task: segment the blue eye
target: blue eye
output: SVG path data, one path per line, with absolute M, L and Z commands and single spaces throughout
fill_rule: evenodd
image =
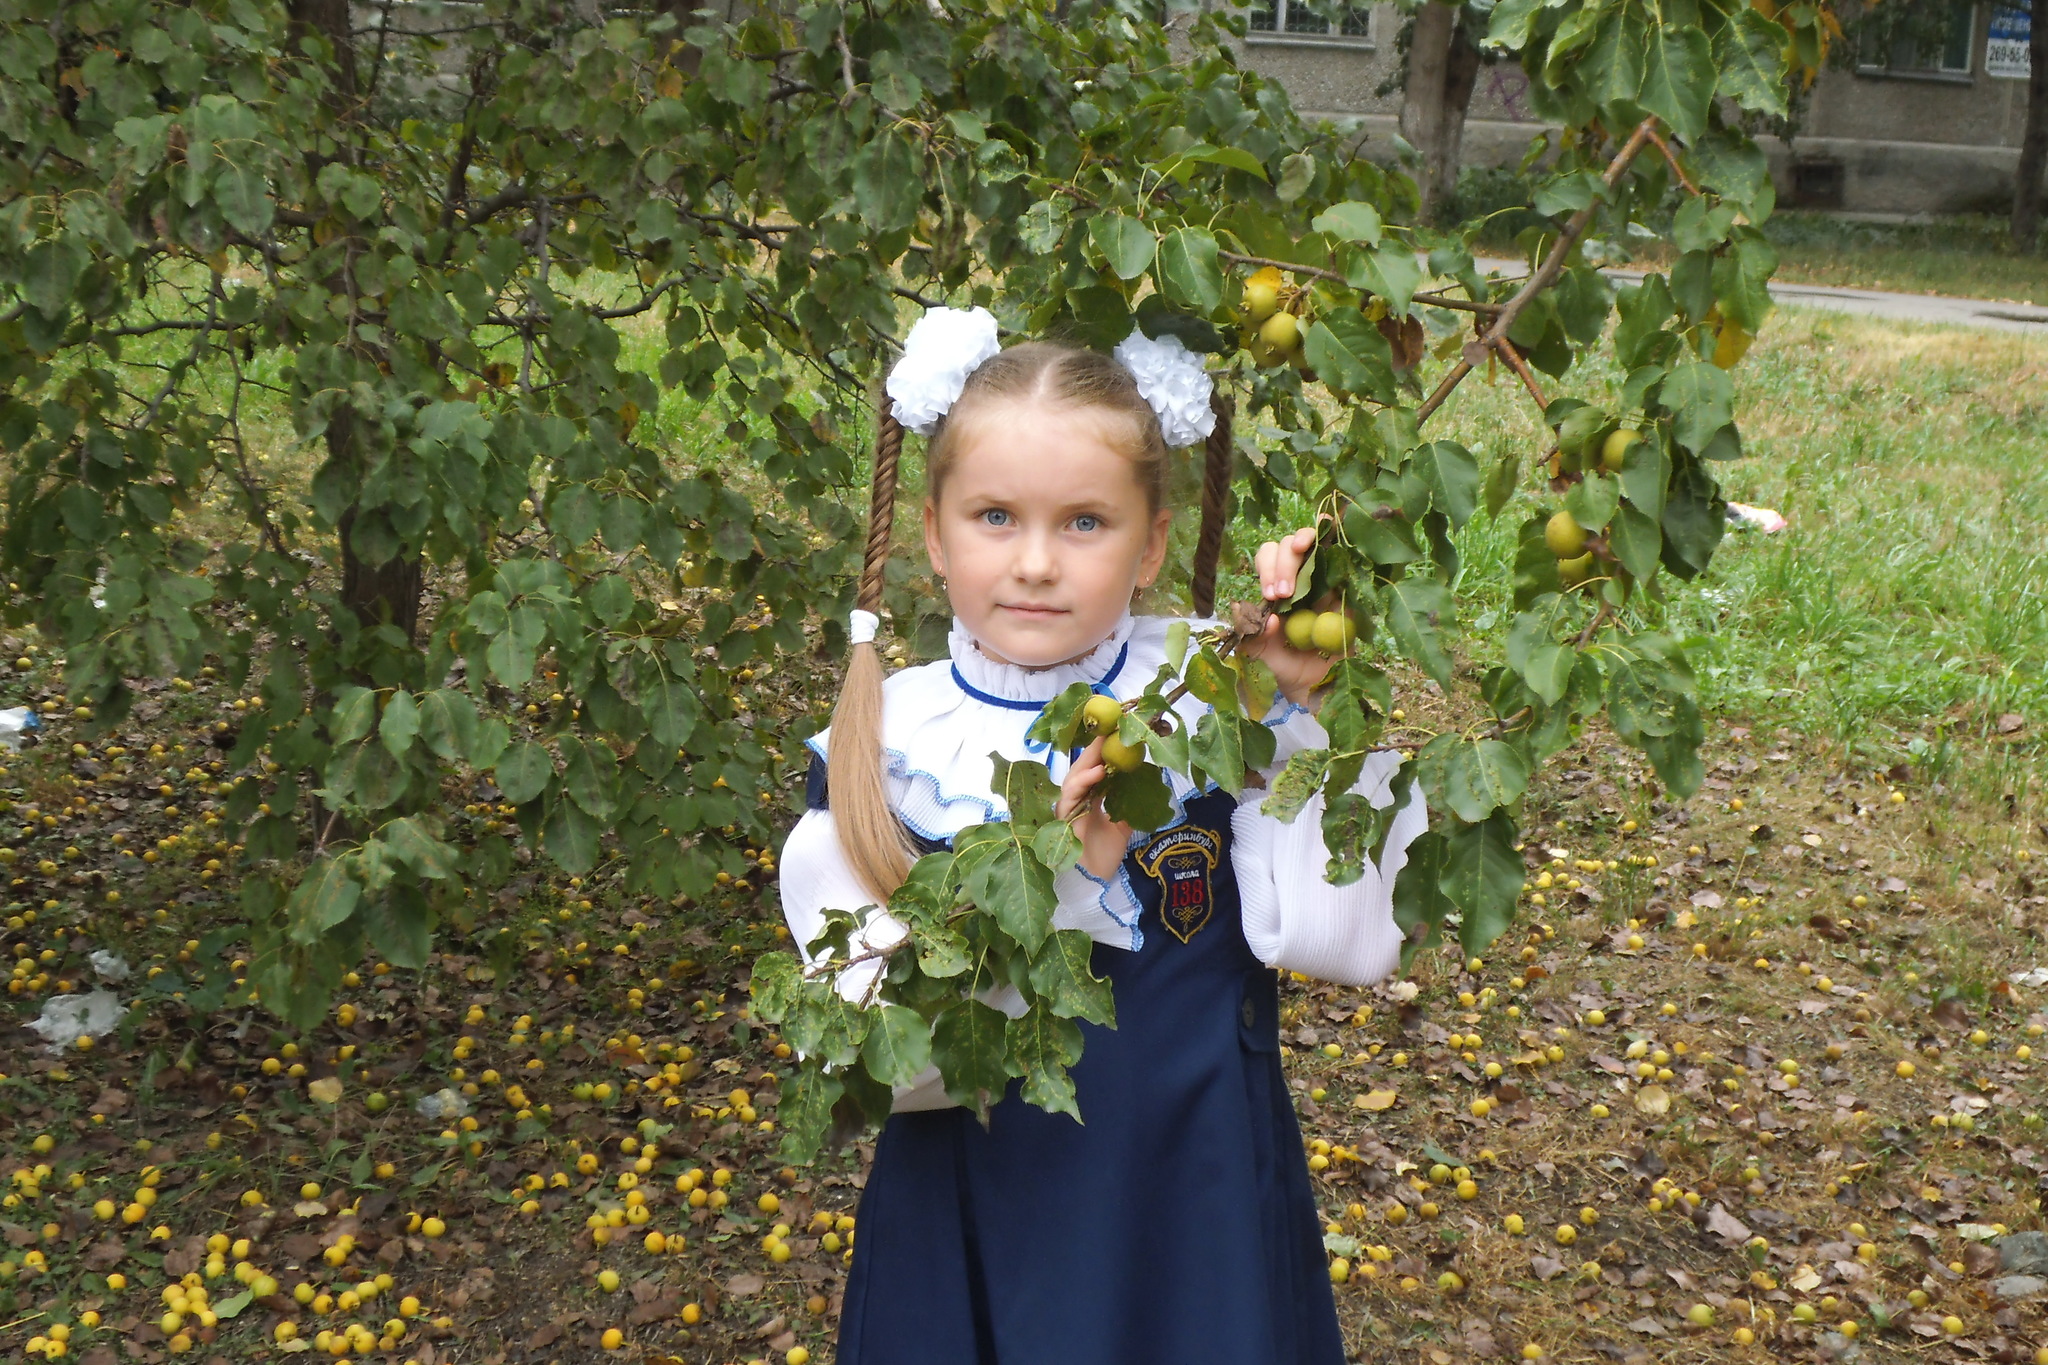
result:
M 1006 519 L 1009 514 L 1002 509 L 992 508 L 984 511 L 980 516 L 990 526 L 999 526 L 1007 524 Z
M 1074 525 L 1079 531 L 1088 532 L 1100 527 L 1100 519 L 1092 515 L 1084 514 L 1075 518 Z

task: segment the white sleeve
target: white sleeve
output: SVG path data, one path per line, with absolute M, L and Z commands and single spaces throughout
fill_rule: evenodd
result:
M 816 961 L 807 944 L 821 930 L 828 909 L 857 910 L 874 902 L 846 860 L 830 810 L 809 810 L 803 815 L 783 846 L 779 883 L 784 916 L 805 965 Z M 1135 947 L 1137 904 L 1121 871 L 1117 882 L 1102 883 L 1078 867 L 1054 879 L 1061 899 L 1053 921 L 1058 928 L 1086 928 L 1100 941 L 1127 948 Z M 892 1107 L 896 1112 L 952 1107 L 936 1067 L 932 1065 L 907 1084 L 895 1087 Z M 849 945 L 853 953 L 898 943 L 908 931 L 901 922 L 880 908 L 869 908 Z M 860 1001 L 885 965 L 879 958 L 841 970 L 834 985 L 844 999 Z M 1023 998 L 1008 986 L 980 992 L 977 998 L 1013 1018 L 1025 1013 Z M 1123 909 L 1123 897 L 1129 897 L 1129 928 L 1114 917 Z
M 828 810 L 809 810 L 802 816 L 784 845 L 781 861 L 780 889 L 784 916 L 801 957 L 807 968 L 816 960 L 808 944 L 822 929 L 828 909 L 855 911 L 871 906 L 861 918 L 861 927 L 849 938 L 849 956 L 895 944 L 908 933 L 902 923 L 874 904 L 874 897 L 865 889 L 843 854 L 832 815 Z M 839 994 L 849 1001 L 860 1002 L 884 967 L 884 959 L 876 958 L 841 970 L 835 982 Z
M 1393 918 L 1392 887 L 1406 860 L 1408 845 L 1427 828 L 1427 811 L 1417 786 L 1393 822 L 1378 866 L 1369 863 L 1360 879 L 1340 888 L 1324 880 L 1329 856 L 1320 827 L 1325 804 L 1319 792 L 1290 824 L 1260 812 L 1264 790 L 1247 790 L 1233 816 L 1233 861 L 1241 898 L 1244 937 L 1255 955 L 1269 965 L 1348 985 L 1365 985 L 1389 975 L 1397 967 L 1403 937 Z M 1391 803 L 1390 782 L 1401 761 L 1396 753 L 1369 754 L 1353 792 L 1365 795 L 1376 809 Z

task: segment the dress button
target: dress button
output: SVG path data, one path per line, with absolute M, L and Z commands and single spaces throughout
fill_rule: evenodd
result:
M 1255 1006 L 1253 1000 L 1248 996 L 1241 1002 L 1240 1016 L 1243 1024 L 1247 1029 L 1254 1025 L 1256 1014 Z

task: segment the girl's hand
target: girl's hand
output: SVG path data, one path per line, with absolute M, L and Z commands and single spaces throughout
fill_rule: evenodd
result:
M 1113 877 L 1124 860 L 1133 830 L 1129 824 L 1110 819 L 1095 796 L 1096 789 L 1109 771 L 1101 758 L 1104 740 L 1098 737 L 1076 758 L 1064 780 L 1055 810 L 1056 818 L 1069 822 L 1082 844 L 1081 864 L 1094 876 L 1105 881 Z
M 1296 705 L 1310 705 L 1310 695 L 1322 684 L 1335 661 L 1312 650 L 1297 650 L 1285 642 L 1281 615 L 1277 611 L 1269 616 L 1262 634 L 1239 644 L 1239 652 L 1262 661 L 1273 671 L 1283 694 Z M 1309 525 L 1277 541 L 1265 542 L 1254 559 L 1265 599 L 1272 602 L 1292 595 L 1296 588 L 1296 578 L 1317 537 L 1317 528 Z M 1335 595 L 1315 607 L 1320 611 L 1336 606 Z

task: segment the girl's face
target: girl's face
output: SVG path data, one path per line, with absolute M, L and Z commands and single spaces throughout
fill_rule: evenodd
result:
M 1022 400 L 991 405 L 977 414 L 941 490 L 944 502 L 924 504 L 925 539 L 932 564 L 946 579 L 952 609 L 992 659 L 1026 667 L 1048 667 L 1081 658 L 1105 640 L 1129 606 L 1135 588 L 1152 584 L 1163 563 L 1171 514 L 1167 509 L 1151 512 L 1132 461 L 1105 441 L 1098 414 Z

